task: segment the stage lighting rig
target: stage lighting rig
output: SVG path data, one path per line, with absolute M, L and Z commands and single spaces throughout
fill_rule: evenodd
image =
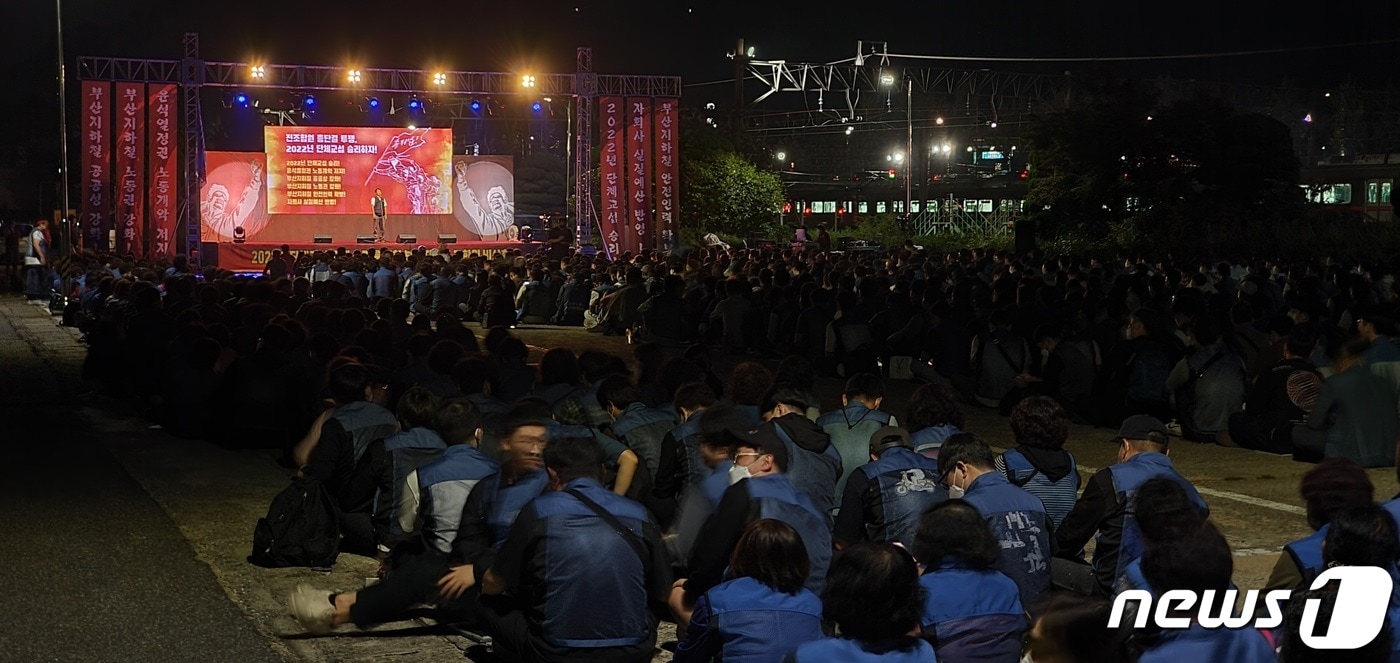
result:
M 445 73 L 439 72 L 434 74 L 434 84 L 439 86 L 443 86 L 447 84 L 447 74 Z
M 350 69 L 347 73 L 347 79 L 349 83 L 354 84 L 358 84 L 361 80 L 361 71 L 357 69 Z
M 251 65 L 249 69 L 251 79 L 262 80 L 266 77 L 265 67 L 262 65 Z

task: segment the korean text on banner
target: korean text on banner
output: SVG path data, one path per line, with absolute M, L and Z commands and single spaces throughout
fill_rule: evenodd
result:
M 101 81 L 82 81 L 81 86 L 82 190 L 80 223 L 83 229 L 85 245 L 91 249 L 106 249 L 107 232 L 110 227 L 111 191 L 111 127 L 112 87 L 110 83 Z
M 622 250 L 634 253 L 653 248 L 655 244 L 652 219 L 651 196 L 651 162 L 649 156 L 651 152 L 651 98 L 627 98 L 627 176 L 629 184 L 628 217 L 626 228 L 622 235 Z
M 604 97 L 599 100 L 602 146 L 600 169 L 600 183 L 601 203 L 600 224 L 605 253 L 610 259 L 620 255 L 622 234 L 628 223 L 625 205 L 627 194 L 625 100 L 617 97 Z
M 175 201 L 178 143 L 176 122 L 177 88 L 174 84 L 149 85 L 148 119 L 147 123 L 150 135 L 147 179 L 151 240 L 149 244 L 151 257 L 158 259 L 169 259 L 180 252 L 176 247 L 178 219 Z
M 655 136 L 654 173 L 654 205 L 656 212 L 654 227 L 661 243 L 661 248 L 670 250 L 675 244 L 677 228 L 676 223 L 679 211 L 679 203 L 678 116 L 679 99 L 661 98 L 654 100 L 654 120 L 652 130 Z
M 144 221 L 145 113 L 146 92 L 144 83 L 117 83 L 116 88 L 116 108 L 117 122 L 115 168 L 117 187 L 117 252 L 130 254 L 139 258 L 144 256 Z

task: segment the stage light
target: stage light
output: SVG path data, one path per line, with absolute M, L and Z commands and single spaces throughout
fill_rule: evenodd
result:
M 522 76 L 521 83 L 522 87 L 529 88 L 535 87 L 536 83 L 536 76 L 526 74 Z
M 304 106 L 309 109 L 314 107 L 316 103 L 316 98 L 312 95 L 307 95 L 304 100 Z
M 368 106 L 372 109 L 378 109 L 380 105 L 380 102 L 377 97 L 373 97 L 368 100 Z
M 849 136 L 853 133 L 854 129 L 854 127 L 848 126 L 845 130 L 845 135 Z
M 895 81 L 895 76 L 891 73 L 882 73 L 880 77 L 880 84 L 885 87 L 892 86 Z
M 408 103 L 408 108 L 411 110 L 417 110 L 421 107 L 422 103 L 415 97 L 410 99 Z
M 265 79 L 265 68 L 261 65 L 252 65 L 250 68 L 250 76 L 254 79 Z
M 347 78 L 349 82 L 353 84 L 361 82 L 361 74 L 360 70 L 356 69 L 350 69 L 347 73 Z
M 235 95 L 234 99 L 236 104 L 242 107 L 247 107 L 249 102 L 249 98 L 247 94 L 240 92 Z
M 434 74 L 434 83 L 439 86 L 446 85 L 447 81 L 447 74 L 439 72 Z
M 940 116 L 935 119 L 935 123 L 940 126 L 944 124 L 944 119 Z
M 541 103 L 537 101 L 532 104 L 531 108 L 535 112 L 540 112 L 543 107 Z
M 473 99 L 470 103 L 470 109 L 475 113 L 479 113 L 482 109 L 482 104 L 480 100 Z
M 416 130 L 417 128 L 415 124 L 410 124 L 406 127 L 410 130 Z

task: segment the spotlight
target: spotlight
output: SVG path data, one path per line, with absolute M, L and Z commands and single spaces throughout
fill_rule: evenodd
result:
M 434 84 L 441 86 L 446 85 L 447 81 L 447 74 L 439 72 L 434 74 Z
M 536 77 L 532 75 L 527 74 L 522 76 L 521 81 L 521 86 L 527 88 L 531 88 L 535 87 L 536 81 Z
M 411 110 L 418 110 L 421 106 L 421 102 L 415 97 L 410 99 L 408 103 L 408 108 Z
M 849 126 L 845 128 L 845 135 L 849 136 L 853 133 L 854 129 L 853 127 Z
M 307 95 L 304 100 L 304 104 L 303 105 L 309 109 L 314 108 L 316 104 L 316 98 L 312 95 Z
M 943 120 L 945 119 L 940 116 L 935 119 L 936 126 L 937 125 L 943 125 L 945 121 Z
M 417 126 L 414 124 L 410 124 L 406 127 L 410 130 L 416 130 Z
M 254 65 L 250 67 L 250 76 L 254 79 L 265 79 L 265 68 L 261 65 Z
M 378 109 L 380 105 L 380 102 L 377 97 L 373 97 L 368 100 L 368 106 L 372 109 Z
M 480 100 L 473 99 L 470 103 L 470 109 L 475 113 L 479 113 L 482 109 L 482 104 Z
M 541 102 L 535 101 L 531 107 L 534 112 L 540 112 L 543 106 L 542 106 Z
M 361 74 L 360 70 L 356 69 L 350 69 L 347 73 L 347 78 L 349 82 L 353 84 L 361 82 Z
M 249 98 L 247 94 L 240 92 L 235 95 L 234 99 L 236 104 L 241 107 L 247 107 L 249 102 Z

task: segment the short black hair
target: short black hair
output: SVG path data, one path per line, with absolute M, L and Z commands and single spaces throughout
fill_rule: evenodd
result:
M 1397 526 L 1395 520 L 1386 509 L 1374 504 L 1341 510 L 1333 515 L 1323 545 L 1323 562 L 1351 566 L 1378 566 L 1389 568 L 1394 565 L 1400 555 L 1400 544 L 1397 540 Z
M 1280 663 L 1385 663 L 1391 660 L 1392 643 L 1395 635 L 1391 627 L 1382 628 L 1371 642 L 1357 649 L 1345 650 L 1319 650 L 1309 647 L 1302 639 L 1304 612 L 1309 603 L 1316 601 L 1318 606 L 1313 627 L 1319 632 L 1331 626 L 1340 586 L 1335 582 L 1316 589 L 1298 588 L 1285 606 L 1282 632 L 1280 636 L 1278 659 Z
M 761 405 L 765 395 L 773 384 L 773 373 L 761 364 L 754 362 L 742 362 L 734 368 L 727 386 L 733 401 L 736 405 Z
M 1132 505 L 1135 518 L 1144 538 L 1149 544 L 1182 535 L 1199 527 L 1206 517 L 1190 498 L 1185 488 L 1178 481 L 1164 477 L 1156 477 L 1143 483 L 1134 497 Z
M 478 394 L 483 393 L 486 386 L 491 380 L 492 374 L 489 364 L 479 356 L 469 356 L 459 361 L 454 367 L 452 373 L 453 381 L 461 392 L 466 395 Z
M 1233 568 L 1233 560 L 1230 548 L 1224 537 L 1212 523 L 1205 521 L 1195 529 L 1156 543 L 1145 551 L 1142 557 L 1142 572 L 1148 583 L 1158 595 L 1174 590 L 1191 590 L 1199 593 L 1209 590 L 1223 592 L 1229 589 Z
M 940 471 L 946 474 L 951 471 L 957 463 L 961 462 L 984 471 L 995 469 L 995 457 L 989 445 L 978 435 L 965 432 L 951 435 L 939 450 L 939 463 Z
M 1016 443 L 1030 447 L 1055 450 L 1062 449 L 1068 438 L 1070 419 L 1063 407 L 1055 399 L 1045 396 L 1030 396 L 1019 403 L 1012 409 L 1009 422 Z
M 845 384 L 844 395 L 848 398 L 861 398 L 873 400 L 884 397 L 884 381 L 880 376 L 870 373 L 859 373 L 849 377 Z
M 551 439 L 544 451 L 543 456 L 546 467 L 554 472 L 560 481 L 565 482 L 579 478 L 601 480 L 604 458 L 602 449 L 593 437 L 563 437 Z
M 760 409 L 764 412 L 770 412 L 781 404 L 800 409 L 805 412 L 810 403 L 814 400 L 810 392 L 789 383 L 776 383 L 765 393 Z
M 1316 347 L 1319 336 L 1318 328 L 1314 324 L 1306 323 L 1300 325 L 1296 325 L 1287 333 L 1285 347 L 1290 354 L 1307 359 Z
M 1341 457 L 1325 458 L 1305 473 L 1300 482 L 1300 493 L 1305 502 L 1309 524 L 1318 529 L 1330 522 L 1336 513 L 1345 509 L 1369 505 L 1374 502 L 1374 487 L 1364 468 L 1351 459 Z
M 920 625 L 925 593 L 918 581 L 917 563 L 907 550 L 891 543 L 860 543 L 845 550 L 831 565 L 822 595 L 824 617 L 837 625 L 842 636 L 869 641 L 898 639 Z
M 920 518 L 918 528 L 913 541 L 913 553 L 919 560 L 924 560 L 931 571 L 944 558 L 953 558 L 956 562 L 977 570 L 991 569 L 999 561 L 999 545 L 982 514 L 962 500 L 947 500 L 930 507 Z
M 365 366 L 356 362 L 346 362 L 332 369 L 328 377 L 328 390 L 331 396 L 337 403 L 344 404 L 365 400 L 365 391 L 369 384 L 369 372 Z
M 950 425 L 959 429 L 965 428 L 965 415 L 956 395 L 948 386 L 937 384 L 926 384 L 916 389 L 909 399 L 906 426 L 911 433 L 930 427 Z
M 577 359 L 572 351 L 566 348 L 556 347 L 545 352 L 541 359 L 538 367 L 541 387 L 555 384 L 576 385 L 580 380 L 580 373 Z
M 712 389 L 703 382 L 690 382 L 680 386 L 674 393 L 674 403 L 677 408 L 683 408 L 687 410 L 694 410 L 711 407 L 716 403 L 717 398 Z
M 551 420 L 551 411 L 549 406 L 542 401 L 531 399 L 523 399 L 513 404 L 503 415 L 502 437 L 507 437 L 514 434 L 517 429 L 526 426 L 548 426 Z
M 415 385 L 409 389 L 399 398 L 396 408 L 396 415 L 406 428 L 428 427 L 435 428 L 437 414 L 440 407 L 440 402 L 436 395 L 420 385 Z
M 596 396 L 599 406 L 605 409 L 611 404 L 619 409 L 624 409 L 632 403 L 641 402 L 636 388 L 628 377 L 614 375 L 606 378 L 599 385 Z
M 750 577 L 777 591 L 787 594 L 795 594 L 802 589 L 810 572 L 810 560 L 801 536 L 789 525 L 776 519 L 759 519 L 748 525 L 741 535 L 730 557 L 729 578 Z
M 471 442 L 481 427 L 482 415 L 476 406 L 468 399 L 464 397 L 458 397 L 443 401 L 437 415 L 437 431 L 447 444 L 463 444 Z

